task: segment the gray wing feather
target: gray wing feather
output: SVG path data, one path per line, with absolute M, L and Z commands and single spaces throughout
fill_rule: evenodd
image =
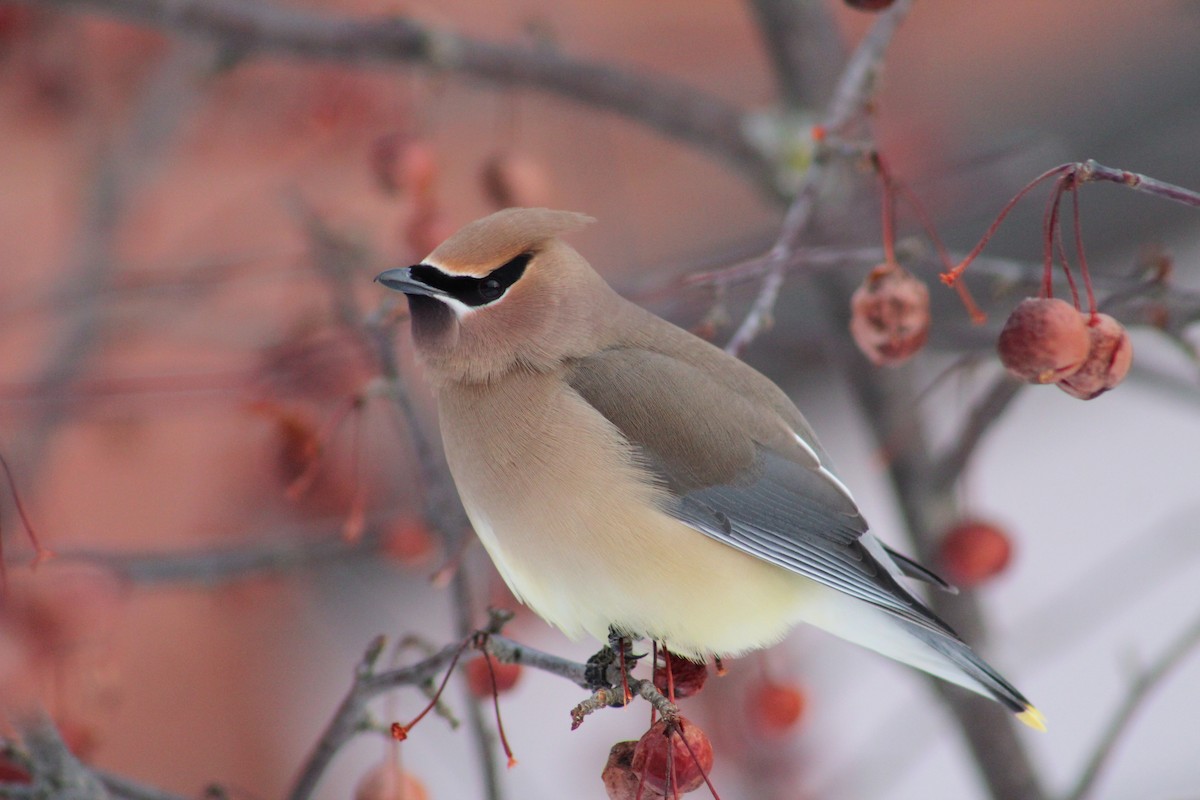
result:
M 868 527 L 852 500 L 818 468 L 801 463 L 765 446 L 761 410 L 742 402 L 725 387 L 704 385 L 712 382 L 703 370 L 659 352 L 617 349 L 576 361 L 566 375 L 569 385 L 621 431 L 640 456 L 647 470 L 666 490 L 669 513 L 705 535 L 875 605 L 932 632 L 954 636 L 954 632 L 929 612 L 859 541 Z

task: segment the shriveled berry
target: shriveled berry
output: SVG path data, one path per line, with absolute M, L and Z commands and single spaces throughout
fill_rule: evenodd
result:
M 493 674 L 495 681 L 495 693 L 503 693 L 512 689 L 518 681 L 522 672 L 521 665 L 499 662 L 488 652 L 470 661 L 465 668 L 468 688 L 472 695 L 479 698 L 490 698 L 493 693 Z M 489 671 L 489 661 L 491 666 Z
M 660 692 L 668 695 L 673 688 L 674 699 L 682 699 L 698 693 L 704 685 L 708 674 L 706 664 L 696 662 L 667 651 L 664 663 L 656 664 L 653 677 L 654 683 Z M 668 676 L 668 665 L 670 672 Z
M 768 681 L 754 688 L 749 695 L 749 710 L 752 723 L 757 731 L 773 736 L 784 733 L 794 728 L 802 717 L 806 704 L 805 694 L 798 686 Z
M 704 784 L 706 775 L 711 772 L 714 758 L 710 741 L 700 728 L 686 718 L 680 717 L 673 726 L 664 719 L 654 724 L 638 741 L 631 764 L 633 771 L 648 788 L 666 796 L 674 792 L 681 794 L 693 791 Z
M 355 789 L 354 800 L 428 800 L 428 792 L 420 780 L 390 759 L 385 759 L 364 775 Z
M 997 347 L 1002 363 L 1016 377 L 1031 383 L 1055 383 L 1067 378 L 1079 370 L 1087 357 L 1090 346 L 1090 340 L 1085 319 L 1073 306 L 1062 300 L 1050 298 L 1028 298 L 1020 303 L 1008 318 L 1000 334 Z
M 940 559 L 951 582 L 964 587 L 976 586 L 1003 571 L 1011 559 L 1012 547 L 1009 536 L 999 527 L 989 522 L 978 520 L 964 520 L 955 525 L 944 535 L 939 548 Z
M 1106 314 L 1097 314 L 1092 320 L 1088 314 L 1083 316 L 1090 321 L 1087 328 L 1090 341 L 1090 349 L 1082 366 L 1071 376 L 1058 382 L 1059 388 L 1076 398 L 1090 400 L 1113 388 L 1125 378 L 1132 362 L 1132 346 L 1125 328 L 1117 320 Z
M 664 796 L 659 793 L 641 785 L 641 780 L 632 767 L 632 760 L 638 743 L 634 741 L 622 741 L 613 745 L 601 777 L 609 800 L 656 800 Z
M 871 271 L 851 297 L 850 331 L 858 347 L 876 366 L 897 365 L 905 361 L 921 349 L 927 340 L 930 324 L 929 293 L 925 284 L 905 270 L 895 265 L 882 264 Z

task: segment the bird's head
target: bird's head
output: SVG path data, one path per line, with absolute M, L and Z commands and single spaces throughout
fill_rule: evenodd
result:
M 531 208 L 510 208 L 467 224 L 436 248 L 419 264 L 383 272 L 375 280 L 408 296 L 415 345 L 424 361 L 440 380 L 488 381 L 513 368 L 546 370 L 577 353 L 584 353 L 603 317 L 598 310 L 613 293 L 580 255 L 557 237 L 580 229 L 594 220 L 579 213 Z

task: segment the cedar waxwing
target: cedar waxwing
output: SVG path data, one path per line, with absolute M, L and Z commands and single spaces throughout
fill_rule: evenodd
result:
M 474 529 L 515 596 L 572 638 L 587 633 L 605 641 L 609 631 L 656 640 L 683 656 L 734 655 L 778 642 L 795 623 L 804 622 L 999 701 L 1032 727 L 1043 728 L 1042 715 L 903 585 L 906 578 L 950 588 L 935 575 L 875 539 L 808 423 L 782 390 L 745 363 L 617 295 L 578 253 L 558 238 L 593 221 L 581 213 L 512 207 L 466 225 L 415 266 L 383 272 L 376 280 L 408 296 L 414 344 L 434 385 L 447 461 Z

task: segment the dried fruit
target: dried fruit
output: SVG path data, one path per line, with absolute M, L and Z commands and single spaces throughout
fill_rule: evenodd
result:
M 1090 338 L 1085 318 L 1070 304 L 1062 300 L 1050 298 L 1028 298 L 1020 303 L 1008 318 L 1000 334 L 997 347 L 1002 363 L 1016 377 L 1031 383 L 1056 383 L 1072 375 L 1083 365 L 1090 348 Z
M 672 690 L 674 699 L 682 699 L 698 693 L 705 683 L 708 674 L 706 665 L 677 655 L 665 650 L 665 661 L 660 654 L 660 660 L 665 663 L 656 664 L 653 676 L 654 685 L 663 693 L 671 697 Z M 670 672 L 668 676 L 668 664 Z
M 884 10 L 888 8 L 893 4 L 894 0 L 845 0 L 846 4 L 851 7 L 860 10 L 876 12 Z
M 613 745 L 601 777 L 609 800 L 655 800 L 662 797 L 661 794 L 641 785 L 638 775 L 632 768 L 632 761 L 637 744 L 635 741 L 622 741 Z
M 630 767 L 647 788 L 664 795 L 688 793 L 702 786 L 713 765 L 713 751 L 709 739 L 698 726 L 682 716 L 673 725 L 664 719 L 656 723 L 638 740 Z
M 895 264 L 881 264 L 870 272 L 851 298 L 851 312 L 850 331 L 858 347 L 871 362 L 878 366 L 900 364 L 920 350 L 928 338 L 930 319 L 928 290 L 924 283 Z
M 1087 329 L 1090 343 L 1089 352 L 1081 367 L 1069 377 L 1058 382 L 1059 388 L 1076 398 L 1090 400 L 1113 388 L 1124 379 L 1130 367 L 1132 358 L 1132 346 L 1125 328 L 1117 320 L 1106 314 L 1097 314 L 1089 320 Z
M 779 735 L 792 729 L 802 717 L 806 704 L 805 694 L 798 686 L 773 682 L 766 682 L 753 689 L 749 697 L 749 707 L 751 719 L 758 731 L 771 735 Z
M 503 693 L 512 689 L 518 681 L 522 672 L 521 665 L 500 662 L 488 652 L 481 657 L 476 658 L 467 663 L 465 667 L 468 688 L 472 695 L 479 698 L 490 698 L 493 693 L 493 673 L 495 682 L 495 693 Z
M 404 770 L 393 759 L 385 759 L 364 775 L 355 789 L 354 800 L 428 800 L 428 793 L 421 781 L 410 773 Z
M 976 586 L 1003 571 L 1011 559 L 1012 547 L 1009 536 L 999 527 L 989 522 L 978 520 L 964 520 L 955 525 L 944 535 L 939 548 L 940 560 L 951 582 L 964 587 Z

